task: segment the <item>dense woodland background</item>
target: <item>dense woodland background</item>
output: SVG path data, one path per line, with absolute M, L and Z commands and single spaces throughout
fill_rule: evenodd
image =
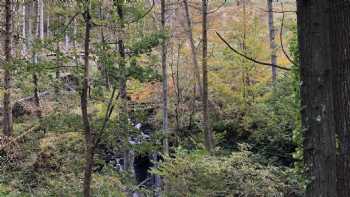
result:
M 3 132 L 0 136 L 0 196 L 134 196 L 256 197 L 260 196 L 283 197 L 345 197 L 350 195 L 349 164 L 348 101 L 348 29 L 350 4 L 345 0 L 337 2 L 324 0 L 237 0 L 22 0 L 3 0 L 0 5 L 1 18 L 1 92 L 2 101 L 1 110 Z

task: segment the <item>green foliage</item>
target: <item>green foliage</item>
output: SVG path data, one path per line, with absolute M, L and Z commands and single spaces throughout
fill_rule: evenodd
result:
M 305 181 L 305 180 L 302 175 L 303 175 L 304 170 L 303 163 L 303 133 L 301 123 L 301 115 L 300 111 L 296 111 L 295 116 L 296 126 L 293 132 L 293 141 L 297 147 L 295 152 L 294 155 L 293 155 L 297 162 L 295 162 L 295 170 L 299 173 L 301 181 Z M 293 81 L 294 95 L 294 101 L 293 103 L 296 109 L 301 109 L 300 82 L 301 84 L 300 77 L 300 70 L 298 65 L 293 65 L 292 70 Z M 296 23 L 292 28 L 293 37 L 290 41 L 289 45 L 289 49 L 291 52 L 294 62 L 299 63 L 300 58 L 298 40 Z
M 47 116 L 43 117 L 42 122 L 43 125 L 47 130 L 59 132 L 65 132 L 70 130 L 77 131 L 81 130 L 82 126 L 81 120 L 81 116 L 77 114 L 71 113 L 70 114 L 64 113 L 57 111 L 55 111 Z
M 38 131 L 26 136 L 7 150 L 0 152 L 0 171 L 0 196 L 82 196 L 82 180 L 85 162 L 84 155 L 86 146 L 83 136 L 79 93 L 81 89 L 78 83 L 83 80 L 82 54 L 85 28 L 83 11 L 89 8 L 93 24 L 90 41 L 90 85 L 88 103 L 88 110 L 91 129 L 98 140 L 92 184 L 93 196 L 125 196 L 125 191 L 141 190 L 145 196 L 153 194 L 145 188 L 139 188 L 131 174 L 127 172 L 120 173 L 107 164 L 110 158 L 103 157 L 110 153 L 121 158 L 126 146 L 137 155 L 147 155 L 161 151 L 163 138 L 168 137 L 172 156 L 167 158 L 152 172 L 161 175 L 167 186 L 165 196 L 229 196 L 267 196 L 300 196 L 299 178 L 289 170 L 295 159 L 302 160 L 302 135 L 298 110 L 300 101 L 298 67 L 293 67 L 292 76 L 282 77 L 271 87 L 270 70 L 253 63 L 234 53 L 213 35 L 209 34 L 209 87 L 211 120 L 217 144 L 215 153 L 209 155 L 203 151 L 202 115 L 200 94 L 196 92 L 190 48 L 182 36 L 184 30 L 178 20 L 170 16 L 175 25 L 167 25 L 169 32 L 158 32 L 159 24 L 156 19 L 160 7 L 157 3 L 153 6 L 142 0 L 105 2 L 96 0 L 80 1 L 51 2 L 45 5 L 45 14 L 50 18 L 47 36 L 42 41 L 34 37 L 26 56 L 20 57 L 20 50 L 16 51 L 13 62 L 3 65 L 12 71 L 13 81 L 13 100 L 33 94 L 34 85 L 32 78 L 35 72 L 39 77 L 38 90 L 53 93 L 53 87 L 63 87 L 63 80 L 56 79 L 56 71 L 58 67 L 62 77 L 66 74 L 74 75 L 75 93 L 63 91 L 42 100 L 42 117 L 23 117 L 16 119 L 14 137 L 26 130 L 27 124 L 40 124 L 48 133 Z M 233 1 L 228 1 L 222 14 L 213 14 L 213 21 L 220 17 L 228 18 L 227 11 L 237 13 L 232 18 L 229 29 L 221 21 L 211 24 L 213 29 L 222 32 L 233 46 L 254 59 L 266 61 L 269 57 L 265 24 L 261 23 L 261 16 L 247 6 L 245 15 L 240 5 L 233 5 Z M 167 40 L 169 71 L 169 128 L 178 128 L 167 136 L 161 131 L 162 119 L 162 108 L 135 112 L 120 110 L 127 105 L 116 98 L 112 102 L 113 108 L 110 119 L 102 132 L 109 98 L 111 94 L 109 85 L 118 86 L 120 78 L 126 78 L 128 95 L 134 101 L 149 101 L 159 104 L 161 83 L 159 45 Z M 140 131 L 135 128 L 128 119 L 151 124 L 149 140 L 140 140 Z M 193 37 L 196 45 L 201 47 L 198 18 L 195 9 L 191 9 Z M 294 60 L 299 59 L 296 35 L 289 44 Z M 120 38 L 124 40 L 126 58 L 121 58 L 115 42 Z M 123 7 L 123 21 L 116 12 L 116 2 Z M 38 62 L 34 64 L 31 57 L 34 52 L 38 55 Z M 211 7 L 221 7 L 221 2 L 212 1 Z M 67 47 L 62 46 L 66 35 L 69 41 Z M 303 166 L 298 161 L 296 168 L 298 172 Z M 245 149 L 241 149 L 240 143 L 247 143 Z M 139 142 L 131 146 L 129 139 Z M 2 162 L 10 157 L 14 162 Z M 15 22 L 23 16 L 16 14 Z M 187 148 L 179 149 L 173 154 L 178 146 Z M 175 121 L 175 106 L 178 120 Z M 178 55 L 174 51 L 178 44 Z M 13 46 L 20 46 L 21 40 Z M 146 16 L 147 11 L 155 12 Z M 177 9 L 175 4 L 169 7 Z
M 216 133 L 222 135 L 221 139 L 219 139 L 218 144 L 219 146 L 225 148 L 223 149 L 229 150 L 236 149 L 237 147 L 237 142 L 241 142 L 242 141 L 246 138 L 246 134 L 245 130 L 241 127 L 240 122 L 238 116 L 237 118 L 227 119 L 215 121 L 213 125 L 213 129 Z
M 164 162 L 160 163 L 159 169 L 153 169 L 153 172 L 162 176 L 164 181 L 167 186 L 166 196 L 199 196 L 203 197 L 210 196 L 261 196 L 272 197 L 293 195 L 298 196 L 300 193 L 297 186 L 290 183 L 286 178 L 289 175 L 281 169 L 269 166 L 263 166 L 254 161 L 251 157 L 252 153 L 244 150 L 232 153 L 229 157 L 211 156 L 201 151 L 190 152 L 179 149 L 175 158 L 166 158 Z
M 131 77 L 140 81 L 141 82 L 159 81 L 161 79 L 161 75 L 158 72 L 158 71 L 153 68 L 149 67 L 142 66 L 138 64 L 136 58 L 132 58 L 130 61 L 130 65 L 127 69 L 127 76 Z
M 38 153 L 34 152 L 30 152 L 24 162 L 16 169 L 9 170 L 4 177 L 0 177 L 0 195 L 21 197 L 24 196 L 36 196 L 40 197 L 51 196 L 82 196 L 81 179 L 83 175 L 84 158 L 84 139 L 81 133 L 75 132 L 69 132 L 60 134 L 51 133 L 39 140 L 37 145 Z M 94 196 L 124 196 L 122 191 L 125 189 L 116 173 L 107 166 L 104 170 L 93 175 L 92 188 Z
M 155 47 L 161 44 L 168 36 L 163 33 L 156 32 L 151 34 L 137 39 L 131 44 L 130 49 L 132 51 L 133 55 L 138 55 L 147 53 L 149 54 L 152 50 Z
M 294 117 L 298 110 L 293 104 L 294 100 L 293 83 L 293 78 L 286 76 L 276 81 L 271 94 L 267 94 L 261 101 L 252 107 L 249 112 L 244 118 L 244 123 L 247 128 L 251 130 L 252 135 L 249 137 L 252 144 L 253 151 L 258 153 L 262 156 L 261 161 L 270 163 L 271 162 L 275 164 L 288 166 L 292 167 L 294 161 L 292 155 L 295 149 L 292 139 L 293 131 L 297 126 L 298 123 L 296 122 Z

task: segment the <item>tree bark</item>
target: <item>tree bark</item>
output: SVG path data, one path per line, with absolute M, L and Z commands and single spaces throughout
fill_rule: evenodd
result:
M 12 1 L 10 0 L 5 0 L 5 35 L 4 46 L 5 60 L 8 65 L 5 66 L 4 73 L 4 97 L 3 104 L 4 108 L 3 123 L 3 133 L 9 137 L 12 133 L 12 116 L 11 95 L 11 74 L 10 69 L 12 58 Z
M 84 73 L 83 86 L 81 96 L 81 105 L 82 117 L 84 126 L 85 136 L 86 149 L 85 158 L 86 159 L 84 176 L 83 191 L 84 197 L 91 197 L 91 189 L 92 169 L 94 161 L 93 159 L 94 155 L 94 147 L 95 149 L 94 141 L 94 137 L 90 125 L 87 108 L 88 108 L 88 96 L 90 76 L 89 54 L 90 52 L 90 41 L 91 19 L 90 10 L 88 4 L 90 4 L 89 0 L 84 1 L 86 4 L 84 14 L 85 30 L 84 53 Z
M 269 33 L 269 37 L 271 53 L 271 64 L 272 64 L 276 65 L 277 63 L 276 47 L 275 38 L 275 32 L 274 21 L 273 4 L 273 0 L 267 0 L 268 14 L 268 21 Z M 272 69 L 272 81 L 275 81 L 277 77 L 277 74 L 276 67 L 271 67 Z
M 336 150 L 335 137 L 332 80 L 329 33 L 329 19 L 328 15 L 329 9 L 328 0 L 297 0 L 298 18 L 298 32 L 300 56 L 301 98 L 301 106 L 302 126 L 304 134 L 304 152 L 305 172 L 308 178 L 309 182 L 306 189 L 306 197 L 336 197 Z
M 208 48 L 207 27 L 208 23 L 207 19 L 208 11 L 208 0 L 202 0 L 202 53 L 202 61 L 203 83 L 203 91 L 202 95 L 203 105 L 203 126 L 205 138 L 205 143 L 206 149 L 210 152 L 212 151 L 213 145 L 213 136 L 210 127 L 209 122 L 208 101 L 208 72 L 207 67 L 208 51 L 207 46 Z
M 350 41 L 349 37 L 350 29 L 350 2 L 345 0 L 339 0 L 337 1 L 330 1 L 331 7 L 330 15 L 331 33 L 331 45 L 332 59 L 333 79 L 334 95 L 335 127 L 338 139 L 339 147 L 338 145 L 337 166 L 337 193 L 339 197 L 350 196 L 350 115 L 350 62 L 349 55 L 350 47 L 349 43 Z

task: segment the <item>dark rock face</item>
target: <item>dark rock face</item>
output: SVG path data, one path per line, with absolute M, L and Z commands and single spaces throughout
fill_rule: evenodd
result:
M 31 113 L 28 106 L 27 106 L 25 102 L 18 102 L 14 103 L 12 110 L 13 117 L 16 118 L 17 118 L 24 115 L 30 115 Z
M 148 171 L 153 165 L 148 155 L 138 155 L 140 156 L 136 156 L 134 162 L 134 166 L 135 176 L 138 183 L 142 183 L 143 182 L 151 176 L 151 175 Z M 146 181 L 145 185 L 149 185 L 149 182 L 151 181 Z

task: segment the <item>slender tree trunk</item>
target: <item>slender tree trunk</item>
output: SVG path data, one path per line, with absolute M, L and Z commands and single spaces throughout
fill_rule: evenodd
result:
M 107 66 L 104 64 L 99 65 L 101 66 L 101 76 L 104 76 L 105 80 L 105 85 L 106 89 L 110 89 L 110 85 L 109 74 Z M 101 26 L 100 29 L 100 35 L 101 39 L 102 49 L 105 50 L 105 44 L 106 44 L 104 31 L 104 27 Z M 101 5 L 99 12 L 100 16 L 100 20 L 104 20 L 105 18 L 102 10 L 102 6 Z
M 61 66 L 60 51 L 60 43 L 57 39 L 56 44 L 56 66 L 57 66 L 55 74 L 56 79 L 55 90 L 55 94 L 58 95 L 60 94 L 60 69 L 59 67 Z
M 115 1 L 117 8 L 117 13 L 119 17 L 120 21 L 120 34 L 117 41 L 120 58 L 119 64 L 120 76 L 120 88 L 119 86 L 120 95 L 121 103 L 122 101 L 121 108 L 120 118 L 121 130 L 123 131 L 124 141 L 124 169 L 132 174 L 134 174 L 133 169 L 133 161 L 132 154 L 129 148 L 129 134 L 128 121 L 129 123 L 128 116 L 128 108 L 127 110 L 128 105 L 126 84 L 127 80 L 126 75 L 126 66 L 125 57 L 126 59 L 123 36 L 124 37 L 125 36 L 124 27 L 125 29 L 124 18 L 124 5 L 123 0 L 115 0 Z
M 242 90 L 242 94 L 244 101 L 244 106 L 249 105 L 250 101 L 248 99 L 248 94 L 250 82 L 249 69 L 247 66 L 248 62 L 244 59 L 242 63 L 243 63 L 242 72 L 242 83 L 243 85 Z M 247 38 L 247 11 L 246 7 L 247 3 L 247 0 L 242 0 L 242 27 L 243 25 L 242 40 L 241 47 L 244 54 L 247 54 L 247 46 L 246 42 Z
M 25 38 L 26 38 L 26 4 L 24 0 L 21 4 L 21 9 L 22 7 L 21 11 L 22 17 L 21 15 L 22 19 L 21 21 L 22 23 L 22 37 Z M 22 56 L 26 56 L 28 51 L 27 50 L 26 42 L 23 42 L 22 49 Z
M 337 158 L 337 193 L 339 197 L 350 196 L 350 61 L 349 57 L 350 45 L 350 40 L 349 36 L 350 32 L 349 28 L 350 24 L 350 3 L 346 0 L 339 0 L 335 1 L 331 1 L 330 21 L 331 27 L 331 46 L 332 58 L 334 101 L 335 122 L 338 139 L 339 147 Z
M 176 79 L 177 97 L 177 111 L 176 124 L 177 138 L 179 133 L 180 127 L 180 117 L 179 113 L 181 112 L 182 91 L 180 81 L 179 67 L 180 59 L 180 53 L 181 47 L 179 43 L 177 56 L 176 69 Z
M 36 108 L 37 106 L 36 115 L 39 117 L 41 117 L 40 102 L 39 92 L 38 83 L 38 75 L 39 74 L 35 73 L 33 75 L 34 92 L 34 97 Z M 34 62 L 37 63 L 37 56 L 36 59 L 35 58 Z
M 26 55 L 29 55 L 30 53 L 32 38 L 32 26 L 31 19 L 32 7 L 32 3 L 28 2 L 25 3 L 24 20 L 24 28 L 25 26 L 24 33 L 24 38 L 26 38 L 25 43 L 26 47 Z
M 4 108 L 3 125 L 3 133 L 8 136 L 12 134 L 12 116 L 11 95 L 11 74 L 10 69 L 12 58 L 12 0 L 5 0 L 5 36 L 4 45 L 5 61 L 9 65 L 5 66 L 4 73 L 4 97 L 3 104 Z
M 183 0 L 183 3 L 186 17 L 186 32 L 188 39 L 190 43 L 192 59 L 192 63 L 194 68 L 194 74 L 196 79 L 196 83 L 198 87 L 199 93 L 202 94 L 203 92 L 202 83 L 200 74 L 200 70 L 199 65 L 197 59 L 197 54 L 193 36 L 193 30 L 190 12 L 188 2 L 187 0 Z
M 39 21 L 38 26 L 39 24 L 38 30 L 39 28 L 38 32 L 39 38 L 41 41 L 44 37 L 44 4 L 43 0 L 38 0 L 38 9 Z
M 196 101 L 195 99 L 191 99 L 190 103 L 191 107 L 190 105 L 190 111 L 191 109 L 189 116 L 189 120 L 188 129 L 191 130 L 194 128 L 194 118 L 193 118 L 196 112 Z M 193 86 L 193 92 L 192 90 L 193 95 L 191 96 L 196 97 L 196 91 L 197 91 L 195 86 Z
M 271 53 L 271 63 L 275 65 L 277 64 L 276 46 L 275 39 L 275 32 L 274 21 L 273 4 L 273 0 L 267 0 L 268 16 L 268 17 L 269 37 Z M 275 67 L 271 67 L 272 69 L 272 81 L 275 81 L 277 77 L 277 72 Z
M 47 16 L 46 21 L 46 36 L 49 37 L 51 36 L 50 27 L 50 15 L 49 14 L 45 15 Z
M 64 49 L 66 53 L 68 52 L 70 48 L 69 47 L 69 41 L 70 43 L 69 35 L 68 31 L 66 31 L 64 37 Z M 68 17 L 65 17 L 64 20 L 67 24 L 69 20 L 68 21 Z
M 305 172 L 309 181 L 306 191 L 306 197 L 336 197 L 336 149 L 335 138 L 334 117 L 333 102 L 331 56 L 329 36 L 329 0 L 297 0 L 298 18 L 298 32 L 300 56 L 301 86 L 301 107 L 302 124 L 304 135 L 304 152 Z
M 84 197 L 91 197 L 91 189 L 92 169 L 94 161 L 93 156 L 94 158 L 94 147 L 95 149 L 94 141 L 94 137 L 90 125 L 87 108 L 88 108 L 88 96 L 90 76 L 89 53 L 90 55 L 90 41 L 91 19 L 89 5 L 91 1 L 87 0 L 84 2 L 86 3 L 84 15 L 85 29 L 84 53 L 84 73 L 83 86 L 81 96 L 81 107 L 83 123 L 84 124 L 86 147 L 85 159 L 86 159 L 84 176 L 83 191 Z
M 162 68 L 163 82 L 162 80 L 163 87 L 162 91 L 163 95 L 162 99 L 163 109 L 163 132 L 165 136 L 164 140 L 163 141 L 163 148 L 164 154 L 168 154 L 169 153 L 168 140 L 167 136 L 168 132 L 168 82 L 167 55 L 167 51 L 166 40 L 163 40 L 161 46 L 161 60 Z M 166 34 L 165 25 L 165 0 L 161 0 L 161 31 Z
M 206 149 L 210 152 L 212 151 L 213 145 L 213 136 L 210 127 L 209 122 L 208 101 L 208 72 L 207 67 L 208 51 L 207 46 L 208 48 L 207 29 L 208 22 L 207 20 L 208 0 L 202 0 L 202 37 L 203 41 L 202 43 L 203 47 L 202 54 L 202 61 L 203 83 L 203 91 L 202 95 L 203 103 L 203 126 L 205 138 L 205 143 Z
M 76 65 L 79 65 L 79 61 L 80 55 L 78 51 L 76 39 L 74 39 L 72 40 L 72 44 L 74 55 L 74 57 L 73 58 Z M 73 37 L 76 38 L 77 36 L 77 21 L 75 18 L 73 21 Z
M 176 95 L 175 110 L 175 119 L 176 129 L 175 127 L 176 132 L 175 134 L 177 138 L 180 130 L 180 112 L 181 96 L 181 92 L 179 76 L 179 68 L 180 54 L 181 44 L 179 44 L 177 50 L 177 54 L 176 67 L 175 65 L 176 71 L 174 70 L 173 65 L 174 64 L 170 64 L 172 80 Z
M 168 42 L 164 39 L 161 44 L 161 55 L 162 75 L 163 79 L 162 80 L 162 104 L 163 118 L 162 116 L 163 123 L 162 127 L 164 136 L 163 143 L 163 152 L 165 155 L 169 155 L 168 138 L 168 85 L 168 80 L 167 59 L 167 48 L 166 43 Z M 161 0 L 161 29 L 162 33 L 166 33 L 165 28 L 165 9 L 166 3 L 165 5 L 165 0 Z M 162 183 L 161 182 L 161 178 L 159 175 L 155 175 L 155 196 L 158 197 L 160 196 L 161 187 Z M 159 153 L 154 153 L 154 160 L 157 161 Z M 159 167 L 157 163 L 155 167 Z
M 42 0 L 38 0 L 35 4 L 36 11 L 35 20 L 35 36 L 40 40 L 44 39 L 43 38 L 43 16 L 40 15 L 43 14 L 43 4 Z M 38 73 L 35 71 L 33 71 L 33 76 L 32 74 L 33 79 L 34 91 L 33 89 L 34 94 L 34 98 L 36 107 L 37 107 L 36 114 L 38 117 L 41 117 L 40 100 L 39 93 L 38 82 L 39 78 L 38 77 Z M 38 63 L 38 53 L 34 50 L 33 49 L 32 59 L 32 63 L 35 65 L 39 64 Z M 31 46 L 32 47 L 33 47 L 32 43 Z
M 56 96 L 58 96 L 60 93 L 60 81 L 61 83 L 60 76 L 61 71 L 60 67 L 62 66 L 61 55 L 60 41 L 58 38 L 56 41 L 56 61 L 55 78 L 56 78 L 55 91 Z M 60 31 L 62 31 L 62 28 L 58 28 L 55 33 L 57 37 L 58 36 L 59 36 Z M 63 17 L 58 16 L 57 19 L 57 21 L 61 22 L 61 18 Z M 75 46 L 74 44 L 74 49 L 76 49 Z M 77 63 L 76 65 L 78 65 Z M 75 56 L 74 57 L 75 59 Z
M 191 99 L 191 104 L 190 109 L 191 107 L 191 112 L 189 118 L 189 124 L 188 128 L 192 130 L 192 126 L 193 116 L 195 112 L 195 107 L 197 88 L 202 99 L 203 97 L 203 93 L 202 80 L 201 80 L 199 64 L 197 58 L 197 54 L 193 36 L 193 30 L 191 17 L 188 2 L 187 0 L 183 0 L 184 9 L 186 17 L 185 17 L 187 25 L 186 28 L 186 32 L 188 39 L 190 43 L 192 59 L 193 68 L 195 80 L 193 91 L 193 96 Z

